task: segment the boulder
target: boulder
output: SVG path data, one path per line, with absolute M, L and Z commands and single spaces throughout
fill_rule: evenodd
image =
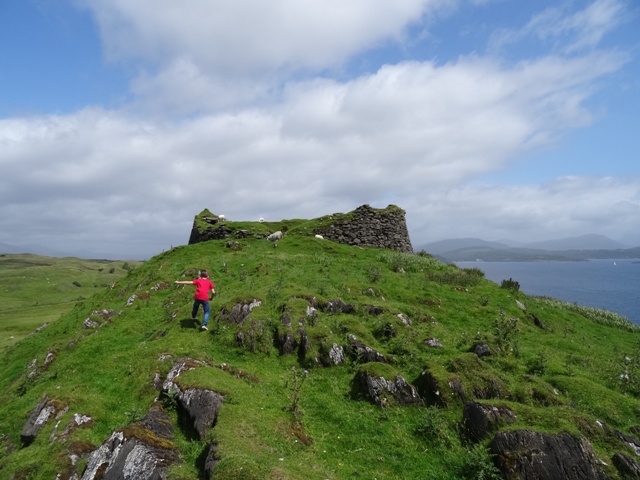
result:
M 501 472 L 504 479 L 511 480 L 608 480 L 608 476 L 601 469 L 592 446 L 585 437 L 576 438 L 565 432 L 555 435 L 524 430 L 498 432 L 489 445 L 490 452 L 494 457 L 495 464 Z
M 397 405 L 412 405 L 421 404 L 422 400 L 415 388 L 411 385 L 400 375 L 396 375 L 389 379 L 384 376 L 375 374 L 365 370 L 360 370 L 356 375 L 354 379 L 354 390 L 362 394 L 369 400 L 376 405 L 382 407 Z
M 612 460 L 613 464 L 624 479 L 640 479 L 640 464 L 634 459 L 622 453 L 617 453 L 613 455 Z
M 444 407 L 447 403 L 447 399 L 444 390 L 436 377 L 430 371 L 424 370 L 414 382 L 418 392 L 428 406 Z
M 345 355 L 343 347 L 335 343 L 330 344 L 332 345 L 323 344 L 320 349 L 319 356 L 320 354 L 319 360 L 322 365 L 327 366 L 331 366 L 340 365 L 345 363 Z
M 338 299 L 334 300 L 329 300 L 324 308 L 324 311 L 330 313 L 341 313 L 350 314 L 355 313 L 355 307 L 351 304 L 346 304 L 342 299 Z
M 470 351 L 474 353 L 479 357 L 482 357 L 486 356 L 491 355 L 491 349 L 488 344 L 484 343 L 477 343 L 472 346 Z
M 68 408 L 60 402 L 55 400 L 44 397 L 31 413 L 27 422 L 23 428 L 20 437 L 21 441 L 24 446 L 28 446 L 32 443 L 39 432 L 47 422 L 50 419 L 66 412 Z
M 190 358 L 182 358 L 177 360 L 165 379 L 161 386 L 161 392 L 167 396 L 171 397 L 180 392 L 180 388 L 175 382 L 178 376 L 185 371 L 191 370 L 205 365 L 204 363 Z
M 151 480 L 164 480 L 168 478 L 167 468 L 179 460 L 173 441 L 173 429 L 170 419 L 158 404 L 154 404 L 143 420 L 123 428 L 113 433 L 110 438 L 90 455 L 81 480 L 118 480 L 122 479 Z
M 424 341 L 424 344 L 429 347 L 434 348 L 443 348 L 443 346 L 440 341 L 436 338 L 429 338 Z
M 199 439 L 203 440 L 210 429 L 214 427 L 217 421 L 218 414 L 222 405 L 223 397 L 220 393 L 206 389 L 198 388 L 190 388 L 178 393 L 177 398 L 179 409 L 186 418 L 191 424 Z
M 229 311 L 225 306 L 222 310 L 220 316 L 221 320 L 237 324 L 241 324 L 244 320 L 251 312 L 254 308 L 259 307 L 262 303 L 260 300 L 254 299 L 253 300 L 242 302 L 235 305 Z
M 617 437 L 630 447 L 634 451 L 636 455 L 640 455 L 640 441 L 634 437 L 627 435 L 615 429 L 614 433 Z
M 349 343 L 347 349 L 348 354 L 351 359 L 360 363 L 378 362 L 385 363 L 387 362 L 384 355 L 361 342 L 353 334 L 349 334 L 348 337 Z
M 207 454 L 205 458 L 204 465 L 204 471 L 206 478 L 213 478 L 213 469 L 220 459 L 217 454 L 217 444 L 212 443 L 207 446 Z
M 465 439 L 474 443 L 481 441 L 491 433 L 497 431 L 502 425 L 512 423 L 517 420 L 517 416 L 508 407 L 485 405 L 475 402 L 468 402 L 464 404 L 461 428 L 462 433 Z

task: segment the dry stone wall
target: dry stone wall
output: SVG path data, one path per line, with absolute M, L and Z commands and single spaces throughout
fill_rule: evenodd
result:
M 406 224 L 405 211 L 397 206 L 390 205 L 385 209 L 376 209 L 364 204 L 349 214 L 339 216 L 336 221 L 327 227 L 317 229 L 316 233 L 327 239 L 340 243 L 359 246 L 367 246 L 383 248 L 409 253 L 413 252 Z

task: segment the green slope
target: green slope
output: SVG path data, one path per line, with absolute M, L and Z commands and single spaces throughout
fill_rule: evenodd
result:
M 61 315 L 68 312 L 77 301 L 87 298 L 109 286 L 127 274 L 130 269 L 140 264 L 139 261 L 120 261 L 49 257 L 29 254 L 0 254 L 0 352 L 12 345 L 45 323 L 59 319 Z
M 611 430 L 631 433 L 640 413 L 637 328 L 606 312 L 580 310 L 550 299 L 534 298 L 496 286 L 475 269 L 465 271 L 423 255 L 402 254 L 381 249 L 352 247 L 317 239 L 298 222 L 275 247 L 266 240 L 251 237 L 235 241 L 217 240 L 176 248 L 153 258 L 97 294 L 78 302 L 68 314 L 4 352 L 0 381 L 0 478 L 50 479 L 62 472 L 82 472 L 86 459 L 70 465 L 70 450 L 97 447 L 115 430 L 142 418 L 158 395 L 152 384 L 156 375 L 165 376 L 177 358 L 190 357 L 208 365 L 182 374 L 181 382 L 218 391 L 226 397 L 218 421 L 208 440 L 219 444 L 215 479 L 462 478 L 491 478 L 494 473 L 483 443 L 476 449 L 460 440 L 459 431 L 463 404 L 448 385 L 458 378 L 469 398 L 513 409 L 518 421 L 504 428 L 525 428 L 546 432 L 567 431 L 588 437 L 600 459 L 611 465 L 611 455 L 620 449 Z M 378 407 L 361 397 L 352 381 L 361 366 L 356 358 L 331 368 L 317 364 L 328 344 L 346 345 L 350 333 L 391 360 L 391 365 L 367 366 L 415 382 L 426 369 L 443 385 L 439 406 Z M 174 280 L 193 277 L 198 268 L 208 268 L 217 290 L 209 332 L 200 332 L 190 318 L 193 288 L 172 285 Z M 201 479 L 201 458 L 205 445 L 180 428 L 170 401 L 165 407 L 176 425 L 175 444 L 182 462 L 171 469 L 170 479 Z M 19 436 L 32 410 L 45 395 L 70 407 L 59 419 L 47 423 L 32 445 L 22 448 Z M 302 322 L 315 348 L 304 357 L 280 354 L 274 341 L 283 331 L 282 315 L 287 314 L 296 328 Z M 262 301 L 242 326 L 221 320 L 221 312 L 255 299 Z M 319 306 L 338 298 L 354 307 L 354 313 L 331 313 L 321 309 L 316 319 L 307 318 L 307 307 L 314 296 Z M 75 412 L 92 417 L 91 424 L 61 437 L 60 431 Z M 100 328 L 83 328 L 84 320 L 105 309 L 112 311 L 109 321 Z M 478 341 L 489 343 L 495 354 L 480 358 L 468 351 Z M 253 327 L 254 343 L 238 346 L 237 334 Z M 436 337 L 444 348 L 431 348 L 423 341 Z M 277 225 L 243 225 L 243 228 L 275 229 Z M 611 478 L 618 478 L 614 467 L 603 467 Z M 55 361 L 44 367 L 47 353 L 55 354 Z M 535 325 L 531 312 L 544 324 L 544 330 Z M 380 307 L 382 313 L 373 315 L 371 307 Z M 397 315 L 410 318 L 408 326 Z M 38 367 L 28 367 L 36 358 Z

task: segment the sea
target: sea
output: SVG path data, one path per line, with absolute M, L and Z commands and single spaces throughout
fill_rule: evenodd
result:
M 455 262 L 460 268 L 478 268 L 484 272 L 486 278 L 500 285 L 502 280 L 509 279 L 519 282 L 521 291 L 528 295 L 552 297 L 564 301 L 584 306 L 599 308 L 620 314 L 636 324 L 640 325 L 640 259 L 599 259 L 586 261 L 530 262 Z

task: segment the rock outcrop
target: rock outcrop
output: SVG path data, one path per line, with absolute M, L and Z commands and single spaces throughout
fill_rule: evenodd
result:
M 464 404 L 461 430 L 465 439 L 471 442 L 478 442 L 484 439 L 491 433 L 496 431 L 503 425 L 515 422 L 517 418 L 513 411 L 505 407 L 501 407 L 486 405 L 475 402 L 468 402 Z
M 410 384 L 401 375 L 394 375 L 393 378 L 385 378 L 389 376 L 378 374 L 366 369 L 360 369 L 354 378 L 353 382 L 354 392 L 362 395 L 376 405 L 383 407 L 398 405 L 417 405 L 422 403 L 422 400 L 414 387 Z
M 601 469 L 593 449 L 588 440 L 584 437 L 576 438 L 565 432 L 557 435 L 553 435 L 524 430 L 506 431 L 497 433 L 489 446 L 491 454 L 495 456 L 495 462 L 505 479 L 512 480 L 608 480 L 608 476 Z
M 31 445 L 39 432 L 49 420 L 66 412 L 68 408 L 60 402 L 56 400 L 44 397 L 31 413 L 29 418 L 22 431 L 20 437 L 22 444 L 25 446 Z
M 108 440 L 90 455 L 81 480 L 135 479 L 140 480 L 163 480 L 168 478 L 167 468 L 179 460 L 178 454 L 172 441 L 174 431 L 169 417 L 158 404 L 154 404 L 143 420 L 123 428 L 113 433 Z

